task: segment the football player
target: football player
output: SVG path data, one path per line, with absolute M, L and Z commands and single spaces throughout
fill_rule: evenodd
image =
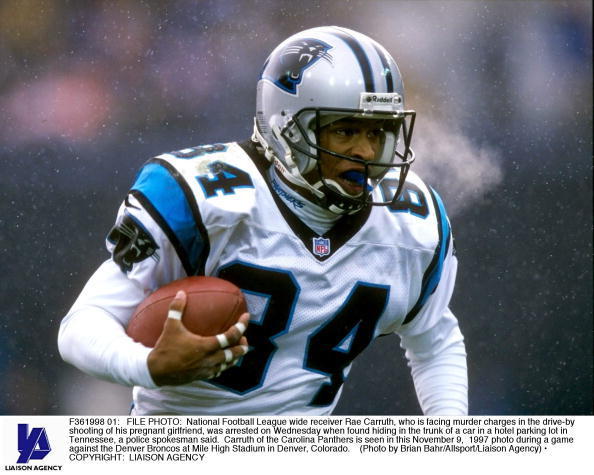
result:
M 106 241 L 112 256 L 94 274 L 62 322 L 58 339 L 62 358 L 94 376 L 133 386 L 134 414 L 174 413 L 195 414 L 331 414 L 353 361 L 377 336 L 398 333 L 410 366 L 422 412 L 428 415 L 462 415 L 467 413 L 467 376 L 465 347 L 457 320 L 448 308 L 457 268 L 449 220 L 439 195 L 409 169 L 414 159 L 411 143 L 415 112 L 405 108 L 402 78 L 393 58 L 380 44 L 360 33 L 341 27 L 321 27 L 300 32 L 281 43 L 266 60 L 258 85 L 254 133 L 250 140 L 194 147 L 158 156 L 144 164 L 119 211 L 115 225 Z M 249 313 L 222 335 L 206 338 L 188 333 L 179 319 L 187 298 L 182 291 L 172 302 L 164 332 L 153 350 L 131 340 L 124 331 L 135 308 L 149 293 L 173 280 L 192 275 L 214 275 L 237 284 L 247 297 Z

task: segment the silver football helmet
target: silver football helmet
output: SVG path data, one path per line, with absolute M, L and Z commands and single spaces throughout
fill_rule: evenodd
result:
M 315 202 L 339 214 L 355 212 L 367 204 L 389 205 L 398 199 L 414 154 L 410 146 L 415 116 L 415 111 L 404 109 L 404 92 L 400 72 L 394 60 L 384 48 L 369 37 L 349 29 L 331 26 L 309 29 L 289 37 L 276 48 L 266 60 L 257 89 L 257 107 L 253 137 L 263 146 L 267 157 L 287 181 L 307 191 Z M 372 161 L 345 155 L 320 147 L 320 128 L 345 118 L 381 120 L 380 150 Z M 349 177 L 364 186 L 364 191 L 356 195 L 349 194 L 337 181 L 323 175 L 321 168 L 321 153 L 355 162 L 359 170 L 364 169 L 364 174 Z M 373 197 L 373 191 L 390 169 L 400 169 L 398 184 L 392 195 L 376 201 Z M 317 167 L 318 174 L 309 173 Z

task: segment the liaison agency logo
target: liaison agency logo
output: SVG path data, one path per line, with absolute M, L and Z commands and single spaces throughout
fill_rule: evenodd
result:
M 16 463 L 28 463 L 31 459 L 40 460 L 44 458 L 51 450 L 49 442 L 45 428 L 38 427 L 32 428 L 30 432 L 28 432 L 28 424 L 18 424 L 18 450 L 20 455 Z
M 62 465 L 49 465 L 40 463 L 52 450 L 49 437 L 45 427 L 31 427 L 26 423 L 18 423 L 12 433 L 15 441 L 16 438 L 16 450 L 12 452 L 14 456 L 15 463 L 11 465 L 3 465 L 4 471 L 19 471 L 23 470 L 32 471 L 58 471 L 62 470 Z

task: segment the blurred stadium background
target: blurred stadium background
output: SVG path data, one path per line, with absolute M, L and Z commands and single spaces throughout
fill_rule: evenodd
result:
M 59 322 L 92 272 L 107 255 L 103 244 L 118 207 L 141 164 L 152 155 L 193 145 L 246 138 L 250 133 L 255 102 L 255 84 L 266 56 L 285 36 L 308 27 L 336 24 L 360 30 L 384 44 L 397 60 L 405 81 L 408 107 L 418 110 L 417 128 L 413 140 L 418 156 L 415 167 L 444 197 L 453 222 L 460 267 L 453 307 L 468 342 L 471 414 L 592 414 L 593 335 L 592 324 L 592 10 L 591 1 L 311 1 L 275 0 L 131 1 L 3 0 L 0 4 L 0 357 L 0 414 L 126 414 L 131 390 L 89 378 L 61 361 L 55 344 Z M 376 342 L 355 365 L 336 413 L 340 414 L 420 414 L 411 380 L 397 337 L 385 337 Z

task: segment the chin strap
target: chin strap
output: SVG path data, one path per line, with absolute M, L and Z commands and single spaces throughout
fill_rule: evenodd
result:
M 346 201 L 348 200 L 342 198 L 340 194 L 329 185 L 335 186 L 339 189 L 343 189 L 338 184 L 332 180 L 326 180 L 325 181 L 319 180 L 314 186 L 323 194 L 324 198 L 320 201 L 319 205 L 328 209 L 335 214 L 340 215 L 349 214 L 353 214 L 363 209 L 364 203 L 352 200 Z
M 285 180 L 299 188 L 303 188 L 313 194 L 315 204 L 325 208 L 338 215 L 349 214 L 354 214 L 364 207 L 365 203 L 361 201 L 357 201 L 355 196 L 353 199 L 343 198 L 341 195 L 346 193 L 338 183 L 333 180 L 321 180 L 312 185 L 304 179 L 300 173 L 293 173 L 277 156 L 273 149 L 267 142 L 261 133 L 258 128 L 256 119 L 254 117 L 254 128 L 252 136 L 252 140 L 260 145 L 267 160 L 271 162 L 277 171 Z M 273 130 L 273 133 L 276 137 L 285 153 L 284 159 L 287 164 L 292 164 L 292 169 L 296 169 L 292 154 L 292 150 L 283 139 L 279 130 Z
M 251 138 L 252 141 L 260 146 L 263 150 L 263 152 L 267 160 L 272 163 L 274 158 L 274 153 L 271 147 L 267 143 L 261 134 L 258 128 L 257 124 L 257 120 L 254 116 L 254 123 L 253 132 Z
M 260 145 L 263 149 L 266 159 L 273 164 L 275 168 L 287 181 L 296 186 L 307 190 L 313 194 L 318 200 L 322 200 L 326 197 L 323 192 L 313 187 L 310 183 L 305 180 L 297 170 L 297 166 L 294 162 L 291 149 L 282 138 L 278 129 L 273 129 L 274 134 L 281 145 L 285 155 L 284 157 L 285 163 L 290 164 L 290 169 L 279 159 L 271 146 L 267 142 L 260 132 L 258 128 L 256 119 L 254 117 L 254 128 L 252 136 L 252 140 Z M 296 170 L 295 174 L 292 170 Z

